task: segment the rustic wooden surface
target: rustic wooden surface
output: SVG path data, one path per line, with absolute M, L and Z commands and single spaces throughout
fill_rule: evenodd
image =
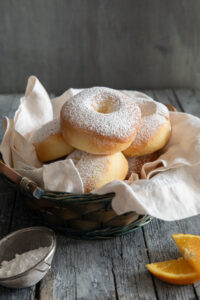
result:
M 98 0 L 94 1 L 88 0 L 0 0 L 0 93 L 15 93 L 24 91 L 26 81 L 29 74 L 38 76 L 48 91 L 61 92 L 68 87 L 87 87 L 97 85 L 109 86 L 114 88 L 129 89 L 133 87 L 140 88 L 154 88 L 179 87 L 198 88 L 200 84 L 200 78 L 199 74 L 200 64 L 199 50 L 200 46 L 200 36 L 199 32 L 200 20 L 199 16 L 200 6 L 200 1 L 196 0 L 191 1 L 185 0 L 172 0 L 168 1 L 152 0 Z
M 195 216 L 184 220 L 172 222 L 166 222 L 154 219 L 151 223 L 128 235 L 110 240 L 100 241 L 83 241 L 70 239 L 57 233 L 57 249 L 53 263 L 52 268 L 43 280 L 34 287 L 20 290 L 4 288 L 0 286 L 0 300 L 74 300 L 105 300 L 156 299 L 164 300 L 165 299 L 178 300 L 199 299 L 196 288 L 192 285 L 179 287 L 164 283 L 151 276 L 145 268 L 146 263 L 165 260 L 178 257 L 178 252 L 170 237 L 171 234 L 181 232 L 195 234 L 200 234 L 200 227 L 199 216 Z M 27 210 L 22 204 L 20 196 L 8 188 L 4 183 L 0 181 L 0 238 L 4 236 L 8 233 L 17 229 L 33 225 L 39 225 L 40 221 L 33 216 L 30 218 L 27 214 Z M 172 104 L 180 111 L 184 111 L 200 117 L 200 91 L 195 91 L 183 89 L 168 89 L 164 90 L 144 91 L 149 95 L 162 102 Z M 19 95 L 2 95 L 0 98 L 0 119 L 5 115 L 12 117 L 19 102 Z

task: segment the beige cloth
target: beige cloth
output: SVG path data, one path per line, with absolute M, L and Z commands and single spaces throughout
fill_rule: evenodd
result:
M 192 216 L 200 213 L 200 171 L 200 119 L 188 114 L 180 113 L 170 113 L 172 128 L 172 134 L 169 142 L 162 154 L 157 161 L 145 164 L 142 170 L 142 180 L 138 180 L 134 173 L 130 180 L 125 182 L 115 181 L 109 183 L 94 192 L 94 193 L 103 194 L 109 192 L 115 192 L 115 196 L 111 204 L 118 215 L 130 211 L 135 211 L 141 214 L 148 214 L 164 220 L 176 220 Z M 29 177 L 43 187 L 50 190 L 65 191 L 73 193 L 83 193 L 83 184 L 78 171 L 70 159 L 66 159 L 42 166 L 37 157 L 34 147 L 29 141 L 29 137 L 33 131 L 49 121 L 58 118 L 63 103 L 81 90 L 69 89 L 59 97 L 50 100 L 48 95 L 44 88 L 36 77 L 30 76 L 25 95 L 21 100 L 20 106 L 16 112 L 13 121 L 5 117 L 4 124 L 5 132 L 0 149 L 5 163 L 11 167 L 13 167 L 24 176 Z M 139 92 L 133 91 L 123 91 L 133 97 Z

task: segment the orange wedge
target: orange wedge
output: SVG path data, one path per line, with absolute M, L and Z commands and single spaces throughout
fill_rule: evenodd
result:
M 200 236 L 188 234 L 183 234 L 179 233 L 181 234 L 173 234 L 172 237 L 177 246 L 185 260 L 191 265 L 196 272 L 200 274 Z
M 191 284 L 199 280 L 200 280 L 200 274 L 196 273 L 192 267 L 183 257 L 177 259 L 149 264 L 146 265 L 147 269 L 155 276 L 161 280 L 171 284 L 182 285 Z

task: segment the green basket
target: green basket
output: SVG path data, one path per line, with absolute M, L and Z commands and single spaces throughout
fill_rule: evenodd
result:
M 23 199 L 28 206 L 30 208 L 43 219 L 43 223 L 54 229 L 62 232 L 66 235 L 70 237 L 85 239 L 106 239 L 126 234 L 131 232 L 150 222 L 152 217 L 145 215 L 139 215 L 134 212 L 130 212 L 119 216 L 114 211 L 111 206 L 112 198 L 114 197 L 114 193 L 110 193 L 102 195 L 88 194 L 76 194 L 61 192 L 51 192 L 40 188 L 32 181 L 27 178 L 23 177 L 18 184 L 12 182 L 7 177 L 3 176 L 4 180 L 12 187 L 20 191 Z

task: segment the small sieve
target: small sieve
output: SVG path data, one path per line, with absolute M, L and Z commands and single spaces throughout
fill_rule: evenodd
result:
M 52 260 L 55 252 L 56 246 L 56 240 L 55 233 L 51 229 L 44 227 L 29 227 L 14 232 L 8 235 L 1 240 L 0 241 L 0 265 L 3 260 L 10 261 L 15 257 L 15 254 L 21 254 L 25 252 L 43 247 L 48 247 L 47 252 L 41 260 L 25 271 L 19 274 L 13 276 L 7 277 L 0 277 L 0 284 L 7 287 L 14 288 L 23 288 L 33 286 L 43 278 L 51 267 Z

